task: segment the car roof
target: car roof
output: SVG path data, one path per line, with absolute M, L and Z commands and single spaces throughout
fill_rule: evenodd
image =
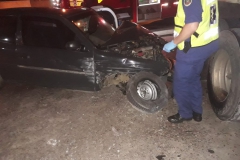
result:
M 92 10 L 84 7 L 82 7 L 71 9 L 63 9 L 49 8 L 31 7 L 25 7 L 21 8 L 14 8 L 4 9 L 0 9 L 0 15 L 19 15 L 23 14 L 26 15 L 36 15 L 49 16 L 47 15 L 56 16 L 62 16 L 68 18 L 66 17 L 72 16 L 76 14 L 80 14 L 82 13 L 89 12 L 89 10 Z

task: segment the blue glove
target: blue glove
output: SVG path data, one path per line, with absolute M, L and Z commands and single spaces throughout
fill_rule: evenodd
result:
M 163 48 L 163 50 L 167 52 L 168 53 L 172 51 L 170 50 L 174 50 L 172 49 L 176 48 L 177 45 L 176 44 L 175 45 L 173 41 L 166 43 Z

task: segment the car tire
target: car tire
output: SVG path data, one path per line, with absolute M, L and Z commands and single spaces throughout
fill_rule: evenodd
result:
M 226 120 L 239 121 L 240 119 L 240 47 L 239 49 L 240 43 L 240 28 L 237 29 L 225 30 L 221 32 L 220 37 L 220 47 L 218 51 L 212 56 L 209 66 L 208 81 L 208 91 L 209 99 L 212 105 L 214 111 L 218 118 L 222 120 Z
M 167 105 L 168 101 L 168 90 L 165 83 L 163 81 L 160 77 L 152 73 L 146 72 L 139 72 L 130 79 L 127 85 L 127 94 L 126 92 L 127 98 L 134 108 L 144 113 L 154 113 L 158 111 Z

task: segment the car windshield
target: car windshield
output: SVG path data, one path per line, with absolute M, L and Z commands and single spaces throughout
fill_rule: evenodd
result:
M 101 17 L 99 15 L 92 11 L 88 11 L 90 12 L 81 13 L 77 15 L 75 15 L 69 18 L 68 19 L 78 27 L 96 46 L 100 46 L 110 39 L 115 31 L 115 29 Z

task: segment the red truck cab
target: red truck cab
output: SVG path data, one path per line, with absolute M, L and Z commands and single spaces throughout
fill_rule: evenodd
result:
M 55 7 L 64 8 L 73 8 L 82 6 L 95 9 L 97 11 L 109 22 L 115 25 L 117 27 L 121 21 L 122 19 L 126 19 L 127 18 L 137 23 L 148 23 L 154 21 L 171 17 L 173 17 L 176 15 L 178 0 L 52 0 Z

